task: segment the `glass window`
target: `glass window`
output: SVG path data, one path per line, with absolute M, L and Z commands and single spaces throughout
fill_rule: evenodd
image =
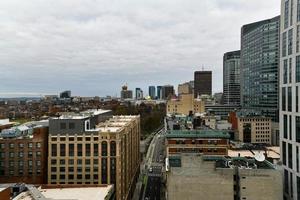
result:
M 290 58 L 289 61 L 289 83 L 292 83 L 292 58 Z
M 9 152 L 9 156 L 10 158 L 14 158 L 14 152 Z
M 296 97 L 295 102 L 295 109 L 297 113 L 299 110 L 299 88 L 300 87 L 296 86 L 296 92 L 295 99 Z
M 65 144 L 60 144 L 60 156 L 66 156 L 66 149 Z
M 296 142 L 300 142 L 300 117 L 298 116 L 296 116 L 296 131 L 295 129 L 296 133 Z
M 104 140 L 101 144 L 101 155 L 103 156 L 107 156 L 107 142 L 105 141 Z
M 284 10 L 284 28 L 285 30 L 288 26 L 289 22 L 289 0 L 287 0 L 285 1 Z
M 71 159 L 68 161 L 69 165 L 74 165 L 74 161 L 75 160 Z
M 24 148 L 24 143 L 19 143 L 19 148 Z
M 300 82 L 300 56 L 297 56 L 296 59 L 296 82 Z
M 36 157 L 41 157 L 41 152 L 39 151 L 36 152 Z
M 288 166 L 291 170 L 293 167 L 293 157 L 292 144 L 289 143 L 288 146 Z
M 69 129 L 75 129 L 75 123 L 71 122 L 73 123 L 69 123 Z
M 93 148 L 94 154 L 94 156 L 98 156 L 99 154 L 99 148 L 98 144 L 94 144 L 94 150 Z
M 288 111 L 290 111 L 291 113 L 292 109 L 292 88 L 290 87 L 288 87 Z
M 292 117 L 293 116 L 289 115 L 289 137 L 291 141 L 292 139 Z
M 51 144 L 51 155 L 55 157 L 57 156 L 57 144 Z
M 287 84 L 288 78 L 287 73 L 288 75 L 288 60 L 286 59 L 284 60 L 284 64 L 283 79 L 283 84 Z
M 288 139 L 288 124 L 287 115 L 284 115 L 283 118 L 283 128 L 284 138 L 287 139 Z
M 284 165 L 286 165 L 286 142 L 283 141 L 282 144 L 282 152 L 283 156 L 282 154 L 283 161 L 282 159 Z
M 9 146 L 10 148 L 14 148 L 14 143 L 10 143 Z
M 115 141 L 111 141 L 110 144 L 110 156 L 116 156 L 116 142 Z
M 300 0 L 297 0 L 297 22 L 299 22 L 300 20 Z
M 292 52 L 293 42 L 293 29 L 290 29 L 288 32 L 288 55 L 291 55 L 293 51 Z
M 82 144 L 77 144 L 77 156 L 82 156 Z
M 287 34 L 285 31 L 282 36 L 283 37 L 282 42 L 282 57 L 285 57 L 286 56 L 287 46 Z
M 41 143 L 39 142 L 36 143 L 36 148 L 41 148 Z
M 28 148 L 33 148 L 33 143 L 28 143 Z
M 299 53 L 300 41 L 300 25 L 297 25 L 297 32 L 296 39 L 297 37 L 296 42 L 296 52 Z
M 74 144 L 69 144 L 69 156 L 73 157 L 74 155 Z
M 284 86 L 282 89 L 282 111 L 286 111 L 286 89 Z
M 4 149 L 5 148 L 5 144 L 3 143 L 1 143 L 0 146 L 1 149 Z
M 300 177 L 297 177 L 297 192 L 298 200 L 300 199 Z
M 84 155 L 89 156 L 91 155 L 91 145 L 89 144 L 85 144 L 85 152 L 86 154 Z
M 60 129 L 66 129 L 66 123 L 60 123 Z

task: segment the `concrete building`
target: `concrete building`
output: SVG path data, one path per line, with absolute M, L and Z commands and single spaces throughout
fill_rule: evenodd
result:
M 237 120 L 238 126 L 238 140 L 245 143 L 251 143 L 268 144 L 272 144 L 272 119 L 268 117 L 256 116 L 238 116 Z
M 60 93 L 60 98 L 71 98 L 71 91 L 69 90 L 65 91 L 64 91 Z
M 224 54 L 223 59 L 223 103 L 226 105 L 240 105 L 240 51 L 231 51 L 233 52 L 228 52 Z
M 253 110 L 257 110 L 267 117 L 272 117 L 272 120 L 278 122 L 279 101 L 278 97 L 279 91 L 279 49 L 280 43 L 279 39 L 280 25 L 280 17 L 278 16 L 273 18 L 245 25 L 241 28 L 241 60 L 240 64 L 241 98 L 241 104 L 243 109 Z
M 212 95 L 212 71 L 195 71 L 194 74 L 194 97 L 197 98 L 198 96 L 205 95 Z
M 192 94 L 181 94 L 178 98 L 174 98 L 170 99 L 167 101 L 166 110 L 167 114 L 181 114 L 188 115 L 191 113 L 201 113 L 205 112 L 205 102 L 198 99 L 194 99 L 194 95 Z
M 171 85 L 164 85 L 166 86 L 162 86 L 161 92 L 162 96 L 161 98 L 165 100 L 169 99 L 170 98 L 175 94 L 174 91 L 174 87 Z
M 155 91 L 156 93 L 155 89 L 156 91 L 155 86 L 149 86 L 149 92 L 148 90 L 149 95 L 153 101 L 156 97 L 156 94 Z
M 169 158 L 171 163 L 171 159 L 175 156 L 175 158 L 178 154 L 185 153 L 202 153 L 206 155 L 227 155 L 228 150 L 229 146 L 229 141 L 230 135 L 225 132 L 213 130 L 172 130 L 167 132 L 166 137 L 166 154 Z
M 157 96 L 156 96 L 158 100 L 162 99 L 162 86 L 157 86 Z
M 285 199 L 289 200 L 300 199 L 300 157 L 299 153 L 300 145 L 300 121 L 299 98 L 300 76 L 300 9 L 300 2 L 296 0 L 281 0 L 281 29 L 280 37 L 281 41 L 280 70 L 280 122 L 280 136 L 281 156 L 284 172 L 284 191 Z
M 183 94 L 191 94 L 193 93 L 193 89 L 190 82 L 185 82 L 187 83 L 179 84 L 178 87 L 178 94 L 179 96 Z
M 48 130 L 48 125 L 47 120 L 43 122 L 32 122 L 8 129 L 2 130 L 0 134 L 0 183 L 13 183 L 22 182 L 30 184 L 45 184 L 47 177 L 47 160 Z
M 122 100 L 127 99 L 132 99 L 133 98 L 133 94 L 132 90 L 128 90 L 128 88 L 125 84 L 122 88 L 121 93 L 121 98 Z
M 236 111 L 236 110 L 240 109 L 240 107 L 235 105 L 228 105 L 212 104 L 213 105 L 206 104 L 205 107 L 205 112 L 209 114 L 210 115 L 214 115 L 219 116 L 223 119 L 228 119 L 230 112 Z
M 281 172 L 275 168 L 271 163 L 267 161 L 259 162 L 251 158 L 245 158 L 239 157 L 235 158 L 225 157 L 217 157 L 188 154 L 182 154 L 173 161 L 175 162 L 169 164 L 169 169 L 167 173 L 167 193 L 166 195 L 168 200 L 180 200 L 184 199 L 195 200 L 201 199 L 210 200 L 233 200 L 237 199 L 262 200 L 282 200 L 283 195 L 282 190 L 282 179 Z
M 140 100 L 143 99 L 143 90 L 140 88 L 136 88 L 135 91 L 135 98 L 136 100 Z
M 83 114 L 76 116 L 62 116 L 59 118 L 50 119 L 49 134 L 48 185 L 100 185 L 114 184 L 116 193 L 116 199 L 131 199 L 139 172 L 140 156 L 139 152 L 140 130 L 140 116 L 116 116 L 110 117 L 111 111 L 98 110 L 85 115 Z
M 13 127 L 13 126 L 15 123 L 9 121 L 11 120 L 7 119 L 0 119 L 0 133 L 3 129 L 7 129 Z

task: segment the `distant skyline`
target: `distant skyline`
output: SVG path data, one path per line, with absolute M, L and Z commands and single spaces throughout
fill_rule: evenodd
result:
M 222 91 L 222 65 L 224 52 L 240 50 L 240 34 L 241 26 L 246 24 L 280 15 L 280 0 L 200 0 L 131 0 L 125 1 L 109 0 L 66 0 L 62 1 L 52 0 L 28 0 L 24 1 L 14 0 L 0 0 L 0 97 L 9 97 L 40 94 L 57 94 L 64 90 L 71 90 L 73 96 L 93 96 L 120 95 L 121 86 L 127 83 L 129 88 L 134 91 L 136 87 L 141 87 L 146 96 L 148 92 L 148 86 L 172 84 L 177 88 L 177 84 L 193 80 L 194 70 L 213 70 L 213 93 Z

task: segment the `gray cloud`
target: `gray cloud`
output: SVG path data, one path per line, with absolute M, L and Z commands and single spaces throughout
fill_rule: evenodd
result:
M 120 86 L 127 82 L 131 88 L 140 87 L 146 89 L 147 85 L 166 84 L 175 84 L 193 79 L 193 71 L 203 68 L 213 70 L 213 83 L 214 91 L 222 91 L 222 57 L 224 52 L 239 49 L 240 45 L 240 29 L 242 25 L 278 15 L 280 7 L 280 0 L 270 0 L 266 1 L 254 0 L 154 0 L 131 0 L 126 1 L 110 0 L 66 0 L 62 1 L 36 0 L 21 1 L 17 0 L 1 0 L 0 5 L 0 68 L 1 75 L 0 86 L 0 94 L 7 93 L 46 93 L 59 91 L 65 89 L 72 89 L 76 95 L 112 95 L 119 94 Z

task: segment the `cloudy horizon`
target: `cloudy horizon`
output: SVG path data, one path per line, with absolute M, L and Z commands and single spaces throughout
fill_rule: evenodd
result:
M 21 1 L 15 0 L 1 0 L 0 5 L 0 69 L 1 75 L 0 96 L 16 96 L 20 94 L 56 94 L 64 90 L 72 90 L 72 95 L 93 96 L 119 95 L 122 85 L 127 83 L 129 88 L 133 90 L 138 86 L 147 94 L 149 85 L 160 85 L 173 84 L 176 89 L 178 84 L 192 80 L 194 71 L 204 69 L 213 71 L 213 92 L 222 92 L 222 61 L 224 53 L 240 49 L 240 30 L 242 25 L 274 17 L 280 14 L 280 0 L 270 0 L 266 1 L 254 0 L 171 0 L 134 0 L 122 1 L 112 0 L 108 1 L 100 0 L 66 0 L 62 1 L 34 0 Z

